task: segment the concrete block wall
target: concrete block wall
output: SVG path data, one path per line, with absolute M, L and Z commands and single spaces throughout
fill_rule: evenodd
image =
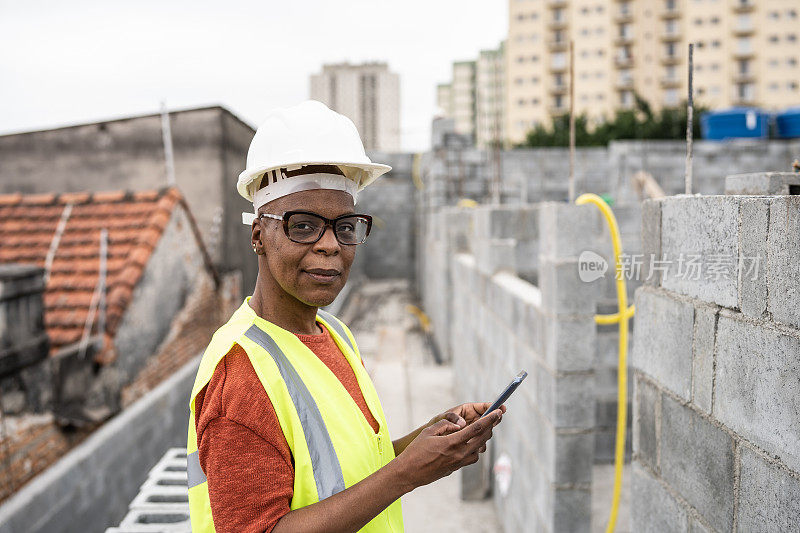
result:
M 595 445 L 595 343 L 597 332 L 594 317 L 602 289 L 601 279 L 587 284 L 578 277 L 578 254 L 587 247 L 596 249 L 603 230 L 594 207 L 547 202 L 540 204 L 510 207 L 444 208 L 426 214 L 429 255 L 425 256 L 427 274 L 423 284 L 425 307 L 432 319 L 437 342 L 453 361 L 458 399 L 494 398 L 516 374 L 524 368 L 530 375 L 508 403 L 509 413 L 495 433 L 491 452 L 462 477 L 463 495 L 480 497 L 493 489 L 482 485 L 494 460 L 504 456 L 512 462 L 510 490 L 503 495 L 495 484 L 493 497 L 506 531 L 588 531 L 591 526 L 591 484 Z M 519 276 L 516 270 L 521 264 L 531 269 L 538 286 Z M 523 248 L 536 258 L 515 259 L 514 251 Z M 447 273 L 447 284 L 443 284 L 442 273 Z
M 632 503 L 632 531 L 791 531 L 800 523 L 800 384 L 797 379 L 800 348 L 800 270 L 800 198 L 796 196 L 691 196 L 649 201 L 643 206 L 643 247 L 664 258 L 667 265 L 636 292 L 633 364 L 634 368 L 634 405 Z M 699 256 L 699 276 L 688 263 L 678 265 L 680 254 Z

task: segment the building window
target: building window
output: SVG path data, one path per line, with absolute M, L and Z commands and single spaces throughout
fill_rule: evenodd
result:
M 622 91 L 620 94 L 620 104 L 623 106 L 628 106 L 632 104 L 633 102 L 633 95 L 631 91 Z
M 767 39 L 772 43 L 776 43 L 779 41 L 779 37 L 776 35 L 772 35 Z
M 796 67 L 797 65 L 797 59 L 795 58 L 788 58 L 786 62 L 789 67 Z
M 673 106 L 677 105 L 678 101 L 678 90 L 674 88 L 670 88 L 665 91 L 664 96 L 664 104 L 668 106 Z
M 773 11 L 769 13 L 768 17 L 771 19 L 776 20 L 780 18 L 779 12 L 775 11 Z
M 712 25 L 718 25 L 720 22 L 720 18 L 715 16 L 711 18 L 710 21 Z
M 718 48 L 721 46 L 721 42 L 719 40 L 715 40 L 711 42 L 711 46 L 714 48 Z
M 797 91 L 798 89 L 798 83 L 793 81 L 788 83 L 787 84 L 787 88 L 791 91 Z
M 786 38 L 788 42 L 795 42 L 796 40 L 796 35 L 794 34 L 788 34 Z
M 779 87 L 778 83 L 773 83 L 769 84 L 769 90 L 773 92 L 774 92 L 778 91 Z

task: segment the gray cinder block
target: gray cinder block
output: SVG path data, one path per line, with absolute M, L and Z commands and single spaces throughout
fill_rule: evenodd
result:
M 800 174 L 792 172 L 762 172 L 758 173 L 737 174 L 730 175 L 725 178 L 725 194 L 732 195 L 787 195 L 791 194 L 790 188 L 800 188 Z
M 662 201 L 654 199 L 650 199 L 642 202 L 641 237 L 641 248 L 643 256 L 642 273 L 642 281 L 649 285 L 659 286 L 661 282 L 661 271 L 657 267 L 650 271 L 651 261 L 651 257 L 653 261 L 661 259 L 661 214 Z
M 650 475 L 638 462 L 633 462 L 631 485 L 631 530 L 640 533 L 686 533 L 688 529 L 688 523 L 687 512 L 683 507 L 666 489 L 661 483 Z
M 742 447 L 741 456 L 741 470 L 738 514 L 737 521 L 739 531 L 757 531 L 765 533 L 795 531 L 800 523 L 800 479 L 778 465 L 768 462 L 747 447 Z
M 723 424 L 752 442 L 777 455 L 793 469 L 800 470 L 800 382 L 797 378 L 798 358 L 800 351 L 800 338 L 774 329 L 761 326 L 721 314 L 718 321 L 714 414 Z
M 770 205 L 769 226 L 769 269 L 767 278 L 769 310 L 775 321 L 800 328 L 800 196 L 785 196 L 773 199 Z
M 691 393 L 692 350 L 692 337 L 694 310 L 691 304 L 661 293 L 642 287 L 636 291 L 636 312 L 634 318 L 634 348 L 632 360 L 634 366 L 662 383 L 671 391 L 689 401 Z
M 697 306 L 694 310 L 694 316 L 692 378 L 692 402 L 709 414 L 712 408 L 712 402 L 714 351 L 714 344 L 716 329 L 716 324 L 718 308 L 714 306 Z
M 662 252 L 669 263 L 660 285 L 670 290 L 730 308 L 738 308 L 738 235 L 739 197 L 719 196 L 701 197 L 678 197 L 665 199 L 662 204 L 661 237 Z
M 633 422 L 633 450 L 640 460 L 651 467 L 654 471 L 658 471 L 658 438 L 660 433 L 661 413 L 661 392 L 637 375 L 634 383 Z
M 739 279 L 741 309 L 744 314 L 755 317 L 761 317 L 766 310 L 767 300 L 768 237 L 768 232 L 770 209 L 770 200 L 765 198 L 748 198 L 742 200 L 740 209 L 741 231 L 741 239 Z
M 733 523 L 734 469 L 734 452 L 732 438 L 721 429 L 713 425 L 688 407 L 679 404 L 667 396 L 662 396 L 662 416 L 660 468 L 661 475 L 688 503 L 698 510 L 713 527 L 721 531 L 730 531 Z

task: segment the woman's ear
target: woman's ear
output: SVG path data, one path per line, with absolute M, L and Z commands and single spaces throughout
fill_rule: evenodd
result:
M 257 217 L 253 222 L 251 228 L 251 245 L 255 254 L 259 255 L 263 255 L 264 251 L 263 234 L 262 227 L 259 219 Z

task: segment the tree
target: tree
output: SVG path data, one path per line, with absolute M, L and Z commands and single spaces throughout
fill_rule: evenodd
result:
M 677 140 L 686 138 L 687 111 L 685 102 L 676 107 L 663 108 L 654 114 L 650 104 L 636 93 L 634 99 L 634 108 L 616 111 L 613 118 L 597 124 L 590 132 L 588 127 L 589 121 L 585 114 L 575 116 L 576 146 L 606 146 L 610 141 L 625 139 L 670 139 Z M 526 140 L 518 146 L 522 147 L 545 147 L 568 146 L 569 140 L 569 118 L 565 114 L 554 118 L 550 127 L 538 125 L 526 135 Z M 699 117 L 707 108 L 695 107 L 694 113 L 693 134 L 699 138 L 701 134 Z

